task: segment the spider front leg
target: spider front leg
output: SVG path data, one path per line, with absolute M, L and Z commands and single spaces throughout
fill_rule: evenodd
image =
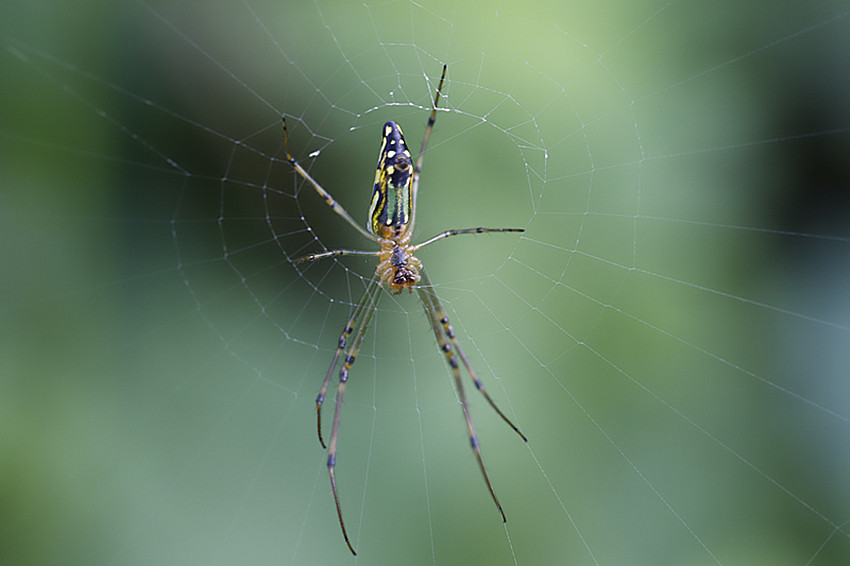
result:
M 320 441 L 324 447 L 321 432 L 321 409 L 331 376 L 339 361 L 341 354 L 345 349 L 347 337 L 354 331 L 354 337 L 347 351 L 340 371 L 331 434 L 328 446 L 328 455 L 327 466 L 339 521 L 345 541 L 352 553 L 356 556 L 356 552 L 351 543 L 344 524 L 335 477 L 336 454 L 341 412 L 345 389 L 348 379 L 349 371 L 356 359 L 370 321 L 376 309 L 378 294 L 380 287 L 378 279 L 373 276 L 341 335 L 338 347 L 317 399 L 317 423 Z M 356 323 L 356 331 L 352 328 Z
M 523 434 L 498 407 L 486 391 L 482 383 L 466 357 L 458 342 L 444 310 L 436 294 L 424 269 L 420 270 L 421 284 L 417 289 L 419 295 L 440 349 L 445 355 L 454 377 L 467 426 L 470 443 L 489 492 L 501 515 L 504 523 L 506 516 L 496 495 L 484 463 L 470 410 L 460 374 L 459 365 L 457 359 L 459 357 L 478 390 L 501 418 L 525 441 L 528 440 Z M 457 358 L 453 352 L 457 352 Z
M 337 349 L 327 372 L 319 393 L 316 399 L 317 417 L 317 424 L 318 438 L 323 448 L 327 448 L 323 439 L 321 421 L 321 410 L 329 385 L 330 380 L 346 347 L 348 338 L 354 330 L 354 326 L 360 318 L 364 310 L 371 304 L 374 309 L 375 296 L 378 289 L 378 283 L 375 278 L 367 284 L 366 289 L 357 304 L 346 324 L 340 336 Z

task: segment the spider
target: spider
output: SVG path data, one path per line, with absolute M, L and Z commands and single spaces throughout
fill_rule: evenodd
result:
M 346 531 L 335 479 L 337 444 L 343 398 L 351 367 L 354 363 L 369 323 L 377 307 L 380 288 L 385 285 L 392 294 L 416 289 L 435 336 L 439 348 L 444 354 L 453 374 L 466 423 L 469 440 L 487 488 L 504 522 L 506 517 L 493 488 L 483 460 L 460 374 L 458 358 L 469 374 L 475 386 L 496 413 L 526 442 L 526 437 L 497 406 L 485 389 L 461 347 L 444 309 L 420 261 L 414 254 L 420 248 L 452 236 L 493 232 L 524 232 L 521 228 L 474 228 L 447 230 L 419 244 L 410 244 L 414 225 L 419 177 L 426 149 L 435 121 L 447 69 L 444 65 L 415 167 L 399 125 L 390 120 L 383 125 L 382 139 L 369 214 L 368 231 L 356 223 L 340 204 L 291 156 L 285 118 L 283 124 L 286 158 L 296 172 L 309 183 L 333 210 L 363 236 L 379 245 L 381 250 L 371 251 L 341 249 L 308 255 L 293 261 L 298 263 L 345 255 L 373 255 L 379 258 L 378 264 L 361 298 L 354 308 L 339 338 L 338 345 L 316 400 L 318 437 L 322 447 L 328 450 L 327 466 L 339 521 L 344 539 L 352 554 L 356 554 Z M 327 446 L 322 435 L 321 411 L 331 379 L 341 358 L 343 362 L 339 374 L 330 440 Z

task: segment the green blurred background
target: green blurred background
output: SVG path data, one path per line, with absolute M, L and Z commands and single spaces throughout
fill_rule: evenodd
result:
M 471 392 L 484 457 L 509 521 L 502 525 L 475 467 L 451 378 L 414 296 L 384 296 L 346 394 L 337 471 L 347 524 L 363 564 L 846 564 L 850 559 L 850 381 L 848 377 L 850 241 L 850 73 L 850 16 L 845 3 L 493 2 L 248 2 L 8 2 L 0 11 L 0 161 L 0 297 L 0 564 L 333 564 L 354 562 L 341 539 L 316 431 L 314 398 L 346 318 L 374 264 L 361 258 L 294 266 L 290 259 L 322 249 L 365 245 L 282 160 L 281 115 L 287 115 L 293 152 L 359 222 L 365 219 L 382 122 L 394 118 L 417 149 L 442 64 L 450 65 L 446 93 L 423 170 L 417 225 L 419 239 L 449 228 L 484 225 L 525 227 L 525 234 L 454 238 L 420 252 L 466 350 L 496 400 L 530 437 L 526 446 Z

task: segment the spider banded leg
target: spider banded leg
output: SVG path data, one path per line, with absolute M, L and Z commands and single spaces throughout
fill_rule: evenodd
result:
M 488 394 L 457 340 L 453 329 L 424 269 L 420 273 L 422 287 L 418 288 L 421 297 L 423 293 L 430 295 L 430 301 L 437 316 L 437 321 L 441 325 L 442 335 L 447 338 L 451 345 L 445 344 L 445 338 L 442 343 L 438 334 L 438 343 L 447 356 L 450 365 L 454 369 L 458 364 L 451 361 L 452 356 L 451 351 L 452 347 L 456 350 L 457 354 L 470 376 L 476 388 L 483 396 L 491 407 L 523 440 L 527 442 L 526 437 L 499 408 Z
M 367 304 L 374 304 L 378 283 L 377 279 L 373 278 L 367 285 L 366 289 L 357 304 L 339 338 L 338 346 L 319 393 L 316 399 L 317 417 L 317 424 L 318 438 L 323 448 L 327 448 L 323 439 L 321 421 L 321 411 L 329 385 L 330 380 L 336 368 L 340 358 L 346 347 L 348 338 L 354 330 L 354 326 L 367 306 Z M 306 258 L 297 261 L 306 261 Z
M 442 88 L 446 74 L 447 69 L 447 65 L 444 64 L 440 81 L 438 85 L 432 110 L 427 122 L 420 151 L 414 169 L 411 190 L 412 211 L 407 233 L 412 233 L 413 227 L 415 223 L 415 217 L 419 177 L 421 171 L 428 142 L 435 123 L 438 105 L 442 92 Z
M 447 316 L 423 268 L 420 272 L 421 280 L 417 289 L 438 344 L 445 355 L 453 373 L 465 418 L 471 445 L 488 489 L 504 521 L 506 517 L 494 490 L 483 460 L 465 392 L 460 374 L 458 361 L 453 351 L 453 347 L 478 390 L 501 418 L 525 441 L 528 440 L 522 433 L 507 417 L 498 407 L 486 391 L 482 383 L 468 361 L 456 338 Z
M 334 198 L 318 184 L 300 164 L 292 157 L 289 146 L 285 117 L 282 120 L 286 153 L 286 159 L 300 176 L 311 185 L 332 209 L 363 236 L 370 240 L 377 242 L 377 237 L 360 226 Z
M 464 234 L 475 234 L 497 232 L 524 232 L 525 230 L 521 228 L 489 228 L 477 227 L 479 228 L 459 229 L 449 230 L 439 234 L 421 243 L 411 246 L 411 251 L 415 251 L 425 246 L 448 237 Z
M 357 555 L 349 539 L 344 523 L 335 478 L 336 454 L 340 419 L 342 404 L 349 371 L 356 358 L 370 321 L 375 311 L 378 294 L 380 290 L 378 279 L 373 277 L 340 338 L 340 346 L 336 354 L 317 400 L 317 405 L 320 409 L 319 399 L 323 398 L 332 372 L 339 359 L 341 353 L 344 348 L 344 340 L 352 331 L 352 326 L 359 317 L 353 339 L 348 349 L 339 374 L 339 380 L 330 439 L 328 446 L 328 455 L 327 466 L 339 521 L 345 541 L 352 553 Z
M 441 308 L 434 292 L 426 278 L 423 269 L 420 273 L 424 287 L 418 287 L 418 292 L 427 316 L 434 332 L 439 346 L 446 356 L 453 373 L 461 403 L 466 423 L 471 446 L 473 450 L 489 492 L 501 515 L 504 523 L 506 517 L 493 488 L 481 454 L 479 444 L 470 412 L 467 399 L 460 374 L 457 360 L 451 349 L 442 320 L 447 319 L 440 314 Z

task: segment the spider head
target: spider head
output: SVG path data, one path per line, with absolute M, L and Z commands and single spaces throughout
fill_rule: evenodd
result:
M 421 265 L 420 260 L 410 253 L 406 245 L 395 245 L 388 241 L 388 245 L 382 250 L 381 257 L 378 267 L 378 272 L 381 282 L 386 285 L 394 295 L 405 289 L 411 290 L 419 282 Z

